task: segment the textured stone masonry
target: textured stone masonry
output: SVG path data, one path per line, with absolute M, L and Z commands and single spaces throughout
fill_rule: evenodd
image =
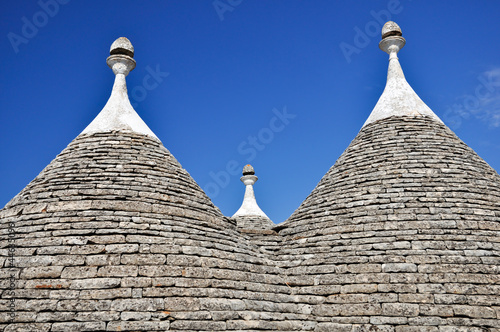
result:
M 2 256 L 7 257 L 7 222 L 14 222 L 16 227 L 16 320 L 11 324 L 3 314 L 0 331 L 246 331 L 266 330 L 301 331 L 500 331 L 500 176 L 443 125 L 427 118 L 393 117 L 366 125 L 305 201 L 286 222 L 271 229 L 266 226 L 252 226 L 251 220 L 236 220 L 223 216 L 171 154 L 154 138 L 126 132 L 110 132 L 79 136 L 34 180 L 0 212 L 2 231 Z M 3 279 L 0 309 L 6 313 L 9 305 L 8 283 Z M 2 275 L 8 275 L 4 259 Z

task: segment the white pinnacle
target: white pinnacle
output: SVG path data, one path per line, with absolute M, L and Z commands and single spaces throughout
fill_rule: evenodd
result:
M 99 132 L 114 131 L 130 131 L 146 135 L 157 138 L 154 134 L 133 108 L 128 97 L 126 82 L 125 78 L 131 70 L 135 68 L 136 63 L 133 58 L 134 52 L 134 48 L 128 39 L 124 37 L 119 37 L 111 46 L 110 55 L 107 59 L 107 64 L 113 71 L 116 76 L 111 95 L 108 101 L 104 107 L 94 120 L 85 128 L 81 134 L 87 134 Z
M 231 217 L 246 216 L 258 216 L 263 217 L 269 219 L 267 215 L 261 210 L 256 201 L 253 188 L 253 184 L 258 180 L 258 177 L 254 175 L 255 173 L 253 167 L 250 165 L 246 165 L 243 169 L 243 175 L 240 179 L 245 185 L 246 187 L 243 202 L 239 210 Z
M 389 21 L 384 26 L 382 30 L 382 39 L 379 45 L 380 49 L 389 54 L 389 64 L 386 87 L 373 110 L 363 126 L 379 120 L 393 116 L 429 117 L 441 123 L 443 123 L 439 118 L 420 98 L 411 87 L 406 80 L 398 59 L 397 54 L 401 48 L 405 45 L 406 41 L 401 35 L 401 30 L 395 22 Z

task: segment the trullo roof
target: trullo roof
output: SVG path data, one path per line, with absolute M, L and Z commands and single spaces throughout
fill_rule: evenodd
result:
M 242 204 L 240 207 L 232 217 L 240 228 L 245 229 L 272 229 L 275 225 L 262 210 L 257 203 L 254 192 L 253 186 L 258 179 L 252 166 L 249 164 L 243 167 L 243 175 L 240 179 L 245 186 L 245 192 Z

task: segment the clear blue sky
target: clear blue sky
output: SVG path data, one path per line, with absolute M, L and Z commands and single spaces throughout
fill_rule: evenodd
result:
M 138 113 L 225 215 L 232 215 L 241 205 L 244 189 L 239 179 L 242 166 L 250 161 L 260 179 L 255 186 L 258 203 L 274 222 L 282 222 L 297 208 L 354 138 L 376 103 L 385 85 L 388 56 L 378 49 L 381 23 L 391 18 L 400 25 L 407 43 L 399 55 L 407 80 L 428 106 L 463 140 L 494 168 L 500 171 L 500 1 L 409 1 L 254 0 L 142 1 L 15 0 L 3 1 L 1 10 L 0 151 L 0 206 L 4 205 L 24 187 L 91 122 L 105 104 L 110 94 L 114 76 L 105 61 L 111 44 L 117 37 L 127 36 L 135 46 L 137 66 L 127 78 L 131 99 Z

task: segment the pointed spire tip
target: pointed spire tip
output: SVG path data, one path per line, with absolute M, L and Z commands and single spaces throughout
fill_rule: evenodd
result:
M 238 210 L 232 217 L 245 216 L 259 216 L 264 218 L 269 219 L 265 213 L 261 210 L 256 201 L 254 193 L 253 186 L 258 179 L 258 178 L 255 174 L 254 168 L 249 164 L 248 164 L 243 167 L 243 175 L 240 179 L 246 187 L 243 202 L 241 206 Z
M 98 132 L 117 131 L 129 131 L 146 135 L 157 139 L 157 137 L 140 117 L 134 109 L 130 102 L 128 95 L 126 81 L 126 77 L 136 66 L 136 62 L 133 58 L 134 54 L 134 48 L 129 40 L 124 37 L 120 37 L 113 42 L 110 48 L 110 55 L 106 60 L 107 65 L 110 67 L 115 75 L 115 80 L 110 97 L 104 107 L 94 120 L 85 128 L 82 134 L 86 134 Z
M 382 29 L 382 39 L 379 45 L 380 49 L 389 54 L 389 65 L 387 77 L 387 82 L 384 90 L 373 110 L 363 126 L 363 127 L 376 121 L 394 116 L 407 116 L 416 117 L 425 116 L 442 123 L 438 116 L 424 103 L 407 82 L 397 56 L 400 49 L 404 46 L 406 42 L 402 35 L 400 27 L 394 21 L 388 21 Z

